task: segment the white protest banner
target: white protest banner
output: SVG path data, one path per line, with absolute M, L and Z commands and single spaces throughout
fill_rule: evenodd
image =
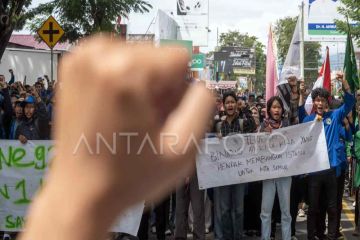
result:
M 126 211 L 122 214 L 121 215 L 114 226 L 112 227 L 112 231 L 115 232 L 127 233 L 133 236 L 137 236 L 137 235 L 140 225 L 145 203 L 143 202 L 139 204 L 132 207 Z
M 324 129 L 323 123 L 317 121 L 279 129 L 271 133 L 243 134 L 232 135 L 221 140 L 217 138 L 209 138 L 204 140 L 201 150 L 197 158 L 197 172 L 199 183 L 199 189 L 205 189 L 215 187 L 277 178 L 305 174 L 325 170 L 330 168 Z
M 25 146 L 18 141 L 10 140 L 2 140 L 0 143 L 0 231 L 22 231 L 25 223 L 25 218 L 27 210 L 36 191 L 41 190 L 41 186 L 45 180 L 45 175 L 48 169 L 50 160 L 53 153 L 54 141 L 29 141 Z M 139 227 L 144 206 L 143 203 L 130 209 L 123 214 L 111 231 L 127 233 L 132 235 L 136 235 Z

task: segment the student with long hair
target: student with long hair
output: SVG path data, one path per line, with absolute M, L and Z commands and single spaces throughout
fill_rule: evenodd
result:
M 275 197 L 275 193 L 277 192 L 280 204 L 281 213 L 281 217 L 282 239 L 287 240 L 291 240 L 291 226 L 290 203 L 290 196 L 292 177 L 285 177 L 281 178 L 273 179 L 263 181 L 262 203 L 261 208 L 262 235 L 261 240 L 269 240 L 271 233 L 271 220 L 272 211 Z M 287 127 L 289 124 L 287 120 L 284 116 L 285 111 L 283 103 L 280 97 L 274 96 L 268 100 L 267 105 L 267 117 L 261 126 L 260 131 L 263 132 L 267 132 L 271 133 L 272 131 L 283 127 Z

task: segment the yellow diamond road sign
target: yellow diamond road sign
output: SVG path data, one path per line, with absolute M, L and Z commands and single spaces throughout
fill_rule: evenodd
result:
M 50 16 L 43 24 L 41 28 L 38 31 L 38 33 L 42 40 L 52 49 L 58 42 L 64 34 L 64 31 L 57 21 L 53 18 L 55 17 Z

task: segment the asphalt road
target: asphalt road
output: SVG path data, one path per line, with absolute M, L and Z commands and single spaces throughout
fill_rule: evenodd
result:
M 352 199 L 344 198 L 343 205 L 342 219 L 341 224 L 342 228 L 342 232 L 344 235 L 344 240 L 359 240 L 360 238 L 360 237 L 356 237 L 352 235 L 354 228 L 354 207 L 352 206 L 353 202 L 353 200 Z M 298 218 L 297 221 L 297 231 L 296 236 L 298 240 L 306 240 L 307 238 L 306 223 L 306 217 L 302 217 L 304 218 Z M 277 231 L 276 240 L 281 239 L 281 230 L 279 225 Z M 213 240 L 214 238 L 212 233 L 206 235 L 206 239 L 209 240 Z M 247 237 L 245 239 L 254 240 L 258 240 L 261 238 L 259 237 Z M 150 240 L 155 240 L 157 239 L 155 234 L 150 234 Z M 168 235 L 167 240 L 169 240 L 173 239 L 173 236 L 169 236 Z M 192 238 L 191 234 L 188 234 L 188 239 L 192 239 Z

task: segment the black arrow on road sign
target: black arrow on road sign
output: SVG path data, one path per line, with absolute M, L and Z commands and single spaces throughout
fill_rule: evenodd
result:
M 53 22 L 50 22 L 49 25 L 49 30 L 43 30 L 43 34 L 45 34 L 49 35 L 49 38 L 50 42 L 53 42 L 53 36 L 54 34 L 58 34 L 60 33 L 59 30 L 54 30 L 53 27 Z

